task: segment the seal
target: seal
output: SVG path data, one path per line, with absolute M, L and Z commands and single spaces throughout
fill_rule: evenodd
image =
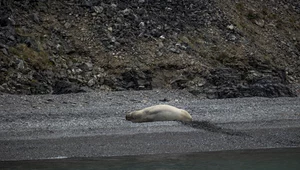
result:
M 145 122 L 162 121 L 179 121 L 188 122 L 192 121 L 192 118 L 190 114 L 186 111 L 182 109 L 177 108 L 173 106 L 167 105 L 156 105 L 154 106 L 148 107 L 141 110 L 131 112 L 127 114 L 126 115 L 126 120 L 131 121 L 137 123 Z

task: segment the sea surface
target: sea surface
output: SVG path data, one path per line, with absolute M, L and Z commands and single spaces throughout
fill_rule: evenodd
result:
M 210 170 L 239 170 L 243 169 L 252 170 L 300 170 L 300 148 L 290 148 L 288 149 L 276 149 L 254 150 L 232 151 L 198 153 L 182 154 L 164 154 L 156 155 L 132 156 L 97 158 L 67 158 L 59 157 L 45 160 L 29 161 L 10 161 L 0 162 L 0 170 L 103 170 L 107 169 L 114 170 L 169 170 L 197 170 L 201 169 Z

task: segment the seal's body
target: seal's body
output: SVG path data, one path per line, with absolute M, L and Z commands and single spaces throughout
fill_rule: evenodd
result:
M 154 106 L 148 107 L 141 110 L 131 112 L 131 113 L 126 114 L 126 120 L 134 122 L 139 122 L 137 123 L 144 122 L 163 121 L 182 121 L 187 122 L 192 121 L 192 117 L 191 116 L 187 111 L 168 105 L 156 105 Z

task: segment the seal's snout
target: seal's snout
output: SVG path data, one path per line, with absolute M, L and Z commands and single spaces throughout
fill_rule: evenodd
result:
M 126 113 L 126 117 L 125 115 L 126 120 L 131 121 L 132 119 L 132 117 L 130 113 L 128 113 L 127 115 Z

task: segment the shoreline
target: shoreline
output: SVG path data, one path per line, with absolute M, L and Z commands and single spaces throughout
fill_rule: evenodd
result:
M 300 148 L 300 97 L 266 98 L 259 97 L 227 99 L 199 99 L 185 91 L 152 90 L 154 91 L 128 91 L 83 93 L 59 95 L 10 95 L 6 94 L 0 95 L 0 161 L 35 160 L 46 159 L 58 157 L 77 158 L 86 158 L 139 155 L 172 154 L 219 151 L 276 148 Z M 139 109 L 156 104 L 169 104 L 189 111 L 195 121 L 200 122 L 199 126 L 192 127 L 176 122 L 163 122 L 133 123 L 125 120 L 125 114 L 130 111 Z M 207 121 L 219 130 L 210 130 L 202 125 L 203 121 Z M 229 130 L 234 133 L 223 133 Z M 233 135 L 237 133 L 246 135 Z

